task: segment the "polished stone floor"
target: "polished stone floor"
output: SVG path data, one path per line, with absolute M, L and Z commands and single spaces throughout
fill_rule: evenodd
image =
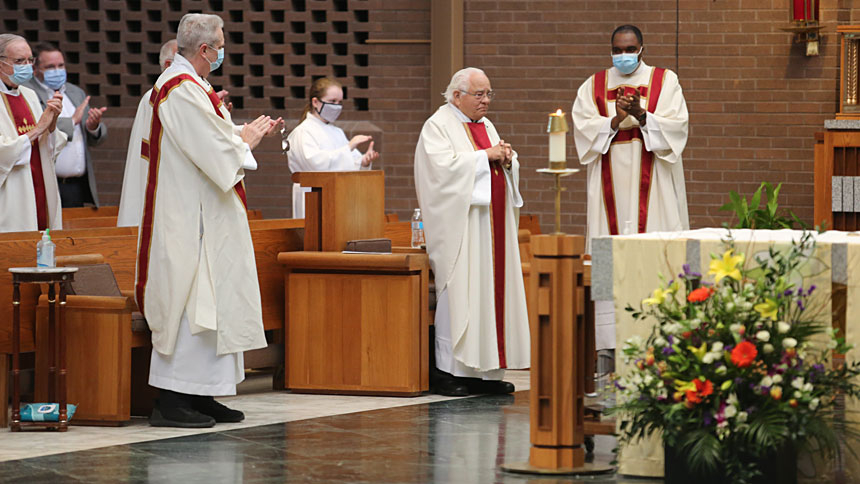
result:
M 518 483 L 546 484 L 568 482 L 655 482 L 639 480 L 616 480 L 613 476 L 589 479 L 532 477 L 506 473 L 499 470 L 500 464 L 528 460 L 529 441 L 528 392 L 522 391 L 510 396 L 487 396 L 432 402 L 231 430 L 105 447 L 95 449 L 0 462 L 0 482 L 173 482 L 185 484 L 306 482 L 317 483 Z M 597 460 L 611 460 L 612 438 L 601 438 L 597 443 Z

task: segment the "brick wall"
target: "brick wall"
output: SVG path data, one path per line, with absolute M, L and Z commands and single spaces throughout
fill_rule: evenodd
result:
M 522 168 L 521 188 L 525 201 L 524 212 L 540 214 L 544 231 L 551 229 L 553 204 L 550 180 L 533 172 L 547 162 L 546 114 L 560 107 L 569 113 L 578 86 L 595 71 L 609 66 L 609 35 L 616 25 L 634 22 L 644 31 L 646 62 L 678 71 L 690 111 L 690 136 L 684 159 L 692 227 L 719 225 L 731 217 L 717 208 L 727 201 L 730 189 L 750 195 L 761 181 L 783 182 L 781 204 L 809 222 L 813 215 L 813 136 L 838 109 L 838 42 L 835 25 L 858 23 L 860 12 L 843 2 L 821 1 L 823 36 L 818 57 L 805 57 L 805 46 L 791 43 L 791 36 L 777 28 L 787 23 L 789 0 L 754 2 L 735 0 L 683 0 L 677 1 L 679 32 L 676 37 L 676 0 L 560 2 L 546 1 L 465 1 L 465 64 L 484 68 L 498 93 L 489 113 L 503 137 L 518 150 Z M 404 211 L 414 203 L 409 167 L 419 125 L 412 117 L 426 106 L 417 100 L 405 102 L 391 96 L 384 100 L 385 112 L 380 112 L 378 89 L 408 85 L 403 78 L 374 73 L 371 83 L 371 114 L 376 122 L 396 116 L 406 137 L 394 147 L 390 142 L 383 159 L 389 179 L 388 206 Z M 582 233 L 585 222 L 584 171 L 565 180 L 562 221 L 565 231 Z M 381 15 L 376 7 L 391 10 L 388 6 L 426 5 L 430 2 L 378 2 L 371 10 L 371 21 Z M 381 24 L 381 33 L 374 29 L 370 37 L 401 33 L 396 24 Z M 569 166 L 578 165 L 571 137 L 568 141 Z M 371 54 L 371 64 L 385 61 L 387 51 Z M 415 80 L 414 89 L 427 89 L 427 80 Z M 397 99 L 400 109 L 392 113 L 389 103 Z M 424 60 L 429 49 L 423 49 L 415 58 Z
M 620 23 L 635 23 L 645 32 L 645 62 L 677 70 L 688 102 L 691 130 L 684 158 L 692 227 L 719 225 L 730 216 L 717 210 L 732 189 L 749 195 L 761 181 L 784 182 L 782 204 L 809 222 L 812 216 L 813 135 L 837 110 L 838 42 L 835 25 L 860 23 L 860 10 L 850 8 L 852 2 L 822 0 L 820 9 L 824 28 L 819 57 L 805 57 L 805 49 L 777 28 L 787 23 L 789 0 L 742 1 L 738 0 L 543 1 L 503 1 L 465 0 L 465 64 L 485 68 L 498 94 L 489 113 L 504 138 L 521 154 L 524 212 L 540 214 L 545 232 L 551 228 L 553 207 L 550 180 L 533 172 L 547 163 L 546 114 L 560 107 L 569 112 L 578 86 L 592 73 L 609 66 L 609 32 Z M 381 143 L 381 158 L 376 165 L 386 171 L 386 206 L 404 218 L 416 205 L 412 175 L 413 150 L 423 121 L 443 102 L 429 102 L 430 46 L 425 43 L 370 43 L 358 48 L 368 56 L 366 69 L 352 53 L 337 61 L 367 79 L 368 85 L 361 94 L 369 99 L 369 111 L 360 111 L 356 103 L 348 103 L 342 117 L 351 132 L 371 132 Z M 368 32 L 369 39 L 430 39 L 430 0 L 306 0 L 252 2 L 253 11 L 241 17 L 261 22 L 266 33 L 286 28 L 294 18 L 309 23 L 308 35 L 326 26 L 307 11 L 330 9 L 367 10 L 347 26 Z M 253 208 L 262 208 L 266 217 L 288 216 L 290 209 L 290 176 L 273 140 L 268 140 L 261 155 L 264 168 L 248 177 L 249 201 Z M 131 120 L 117 117 L 110 121 L 115 139 L 100 152 L 99 180 L 102 200 L 116 204 L 122 179 L 123 137 Z M 583 232 L 585 220 L 584 172 L 566 179 L 563 197 L 563 228 L 570 232 Z M 8 31 L 13 26 L 33 32 L 40 28 L 39 13 L 10 8 L 16 1 L 6 1 L 0 7 Z M 304 104 L 292 95 L 266 111 L 296 121 Z M 341 39 L 343 15 L 332 13 L 328 28 L 331 39 Z M 188 5 L 206 9 L 219 4 L 236 11 L 242 2 L 203 2 L 184 0 Z M 221 76 L 215 81 L 230 90 L 232 81 L 255 73 L 231 71 L 232 76 Z M 114 112 L 120 115 L 134 109 L 130 94 Z M 568 138 L 569 165 L 577 166 L 572 138 Z M 250 117 L 263 108 L 238 110 L 237 118 Z M 232 35 L 232 41 L 260 41 L 261 37 Z M 237 13 L 224 12 L 228 32 Z M 80 19 L 100 18 L 97 13 L 82 11 Z M 240 93 L 260 83 L 248 78 Z M 140 82 L 131 71 L 122 78 Z M 57 2 L 45 1 L 46 8 L 59 8 Z M 115 51 L 104 38 L 103 51 Z M 144 1 L 143 6 L 153 8 L 158 2 Z M 84 51 L 78 62 L 89 62 Z M 46 13 L 46 21 L 57 21 Z

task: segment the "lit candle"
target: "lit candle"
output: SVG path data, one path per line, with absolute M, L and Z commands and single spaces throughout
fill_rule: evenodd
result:
M 564 169 L 566 166 L 566 134 L 568 130 L 565 114 L 559 109 L 554 113 L 550 113 L 547 131 L 549 134 L 549 160 L 551 169 Z

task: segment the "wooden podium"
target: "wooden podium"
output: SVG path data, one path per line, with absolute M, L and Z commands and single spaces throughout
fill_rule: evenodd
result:
M 285 388 L 299 392 L 395 395 L 416 395 L 429 389 L 429 262 L 426 253 L 362 254 L 342 253 L 348 240 L 379 238 L 385 237 L 384 198 L 384 176 L 382 171 L 297 173 L 292 176 L 294 181 L 313 190 L 306 194 L 305 252 L 281 252 L 277 257 L 284 269 L 285 293 Z
M 343 251 L 348 240 L 379 238 L 384 236 L 385 227 L 384 204 L 384 173 L 380 170 L 367 171 L 327 172 L 300 172 L 292 175 L 293 181 L 313 190 L 305 195 L 305 227 L 304 250 L 309 251 Z

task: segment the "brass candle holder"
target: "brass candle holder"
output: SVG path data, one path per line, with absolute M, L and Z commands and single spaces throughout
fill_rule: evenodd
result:
M 579 169 L 567 168 L 565 152 L 565 138 L 566 134 L 569 130 L 565 114 L 560 109 L 555 113 L 550 114 L 547 128 L 547 132 L 550 136 L 550 146 L 549 167 L 538 169 L 537 173 L 549 174 L 555 177 L 555 229 L 553 233 L 555 235 L 564 234 L 561 230 L 561 193 L 566 190 L 561 186 L 561 178 L 571 175 L 580 171 Z

